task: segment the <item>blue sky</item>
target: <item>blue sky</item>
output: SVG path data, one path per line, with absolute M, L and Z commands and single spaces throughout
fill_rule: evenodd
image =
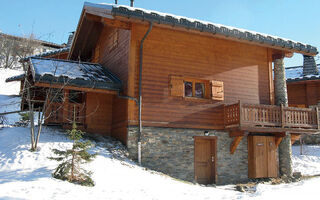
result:
M 138 7 L 160 11 L 208 21 L 274 35 L 310 44 L 317 47 L 320 52 L 320 21 L 319 17 L 320 9 L 320 0 L 214 0 L 135 0 L 135 6 Z M 27 35 L 33 32 L 37 38 L 57 43 L 62 43 L 66 42 L 70 31 L 75 30 L 82 10 L 84 0 L 1 0 L 0 17 L 0 30 L 5 33 L 21 36 L 22 35 Z M 302 64 L 302 55 L 297 55 L 290 59 L 286 59 L 286 65 L 290 66 Z M 97 3 L 114 3 L 114 0 L 88 0 L 86 1 Z M 119 4 L 129 5 L 131 0 L 118 0 Z

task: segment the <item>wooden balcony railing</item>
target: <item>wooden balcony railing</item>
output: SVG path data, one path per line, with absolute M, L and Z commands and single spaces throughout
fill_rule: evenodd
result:
M 298 131 L 298 130 L 302 132 L 306 130 L 316 132 L 319 128 L 319 115 L 318 108 L 299 108 L 278 106 L 268 105 L 257 105 L 243 104 L 239 103 L 230 105 L 226 105 L 224 108 L 224 117 L 225 127 L 228 128 L 240 127 L 244 129 L 254 129 L 254 128 L 258 130 L 262 128 L 272 128 L 277 129 L 285 131 Z

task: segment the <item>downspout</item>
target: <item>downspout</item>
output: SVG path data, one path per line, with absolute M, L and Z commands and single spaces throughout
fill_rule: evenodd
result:
M 141 114 L 142 108 L 142 74 L 143 56 L 143 45 L 145 40 L 151 31 L 154 23 L 150 22 L 149 28 L 148 30 L 142 39 L 140 45 L 140 54 L 139 71 L 139 96 L 138 103 L 139 107 L 138 114 L 138 120 L 139 124 L 138 131 L 138 162 L 140 166 L 141 164 L 141 141 L 142 123 L 141 116 L 143 115 Z

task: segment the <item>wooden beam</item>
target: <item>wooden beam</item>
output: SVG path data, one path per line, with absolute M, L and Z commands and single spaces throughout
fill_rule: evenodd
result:
M 294 54 L 293 52 L 287 52 L 286 54 L 285 52 L 285 57 L 288 58 L 292 58 Z
M 230 154 L 234 154 L 234 153 L 236 149 L 243 137 L 244 136 L 238 136 L 234 138 L 230 146 Z
M 277 133 L 281 132 L 298 133 L 312 134 L 318 132 L 320 131 L 317 129 L 313 129 L 291 128 L 287 128 L 269 127 L 251 127 L 247 125 L 243 126 L 241 126 L 241 131 L 255 132 L 260 133 Z
M 104 24 L 108 26 L 117 28 L 121 29 L 130 30 L 131 28 L 131 23 L 127 22 L 123 22 L 123 21 L 116 20 L 105 18 L 103 18 L 103 20 Z
M 88 13 L 85 13 L 85 18 L 89 21 L 102 22 L 102 18 L 99 16 Z
M 278 136 L 276 136 L 275 139 L 275 145 L 277 149 L 278 147 L 281 142 L 283 138 L 284 137 Z
M 296 134 L 292 133 L 291 136 L 291 144 L 293 144 L 296 140 L 300 139 L 301 135 L 302 134 Z
M 234 137 L 245 136 L 245 135 L 244 131 L 236 130 L 238 131 L 230 131 L 229 133 L 229 137 Z
M 73 86 L 66 86 L 59 84 L 40 83 L 35 83 L 34 85 L 38 87 L 42 87 L 55 88 L 60 88 L 74 90 L 88 92 L 104 93 L 107 94 L 117 94 L 117 91 L 113 90 L 98 89 L 92 88 L 79 87 Z

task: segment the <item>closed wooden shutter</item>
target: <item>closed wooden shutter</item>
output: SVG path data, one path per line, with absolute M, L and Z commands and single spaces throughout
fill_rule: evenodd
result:
M 222 81 L 213 81 L 212 79 L 211 83 L 211 87 L 212 97 L 213 100 L 217 100 L 221 101 L 224 100 L 224 86 Z
M 184 89 L 184 83 L 182 77 L 175 76 L 171 76 L 170 85 L 170 92 L 171 96 L 176 96 L 183 97 Z

